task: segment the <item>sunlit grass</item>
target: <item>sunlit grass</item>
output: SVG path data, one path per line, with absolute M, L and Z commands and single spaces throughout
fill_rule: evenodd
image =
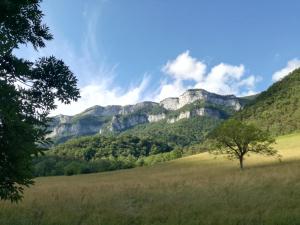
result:
M 118 225 L 125 224 L 209 224 L 213 225 L 250 224 L 256 225 L 263 224 L 280 224 L 293 225 L 300 224 L 300 134 L 295 134 L 278 138 L 276 148 L 280 150 L 282 157 L 281 163 L 275 158 L 252 156 L 245 161 L 245 170 L 241 172 L 236 161 L 229 161 L 223 157 L 217 157 L 204 153 L 149 167 L 95 174 L 66 177 L 46 177 L 36 179 L 36 185 L 26 191 L 24 201 L 18 205 L 5 202 L 0 203 L 0 225 L 7 225 L 74 224 L 100 224 L 107 225 L 114 224 Z

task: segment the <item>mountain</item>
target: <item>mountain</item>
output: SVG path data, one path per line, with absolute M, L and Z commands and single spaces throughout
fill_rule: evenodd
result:
M 197 121 L 203 123 L 203 118 L 209 118 L 212 124 L 216 124 L 216 121 L 226 118 L 242 108 L 248 100 L 239 98 L 233 95 L 220 95 L 208 92 L 202 89 L 191 89 L 184 92 L 180 97 L 167 98 L 158 103 L 154 102 L 143 102 L 132 105 L 121 106 L 119 105 L 113 105 L 104 107 L 100 106 L 94 106 L 85 110 L 81 113 L 74 116 L 59 115 L 54 117 L 49 129 L 52 131 L 49 137 L 53 138 L 56 143 L 61 143 L 71 138 L 96 134 L 114 134 L 124 132 L 135 127 L 141 127 L 149 125 L 150 130 L 160 126 L 171 127 L 181 126 L 181 123 L 186 123 L 185 119 L 198 118 Z M 189 125 L 185 129 L 189 129 Z M 191 125 L 198 124 L 197 122 Z
M 269 88 L 263 92 L 247 105 L 245 107 L 243 110 L 236 114 L 236 117 L 244 121 L 250 122 L 255 124 L 262 129 L 266 130 L 272 133 L 273 135 L 286 134 L 294 132 L 300 130 L 300 69 L 297 69 L 281 80 L 275 83 Z

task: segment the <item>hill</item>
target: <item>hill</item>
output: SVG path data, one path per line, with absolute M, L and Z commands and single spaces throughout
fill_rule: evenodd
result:
M 237 162 L 203 153 L 150 167 L 142 167 L 133 169 L 95 174 L 66 177 L 44 177 L 36 179 L 36 185 L 25 191 L 25 200 L 18 204 L 11 204 L 7 202 L 0 202 L 0 224 L 13 225 L 39 224 L 43 225 L 58 224 L 62 225 L 77 224 L 94 224 L 117 225 L 121 224 L 166 225 L 183 224 L 196 225 L 230 225 L 234 224 L 251 225 L 263 224 L 268 225 L 293 225 L 300 224 L 300 147 L 300 134 L 278 137 L 276 147 L 283 157 L 281 164 L 277 159 L 252 156 L 246 159 L 246 168 L 242 173 L 238 168 Z
M 297 69 L 281 80 L 275 83 L 269 88 L 256 97 L 250 104 L 246 105 L 244 109 L 238 113 L 237 113 L 236 117 L 248 122 L 254 123 L 261 128 L 270 132 L 275 135 L 286 134 L 294 132 L 300 130 L 300 69 Z

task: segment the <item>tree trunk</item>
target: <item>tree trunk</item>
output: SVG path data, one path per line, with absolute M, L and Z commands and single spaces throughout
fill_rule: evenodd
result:
M 243 164 L 243 157 L 242 155 L 239 159 L 240 164 L 240 168 L 242 171 L 244 167 Z

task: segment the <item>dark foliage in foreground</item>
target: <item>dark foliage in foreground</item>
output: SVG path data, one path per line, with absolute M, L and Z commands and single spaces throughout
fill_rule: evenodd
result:
M 17 48 L 22 44 L 31 44 L 36 49 L 45 47 L 45 41 L 53 39 L 49 29 L 42 21 L 43 13 L 40 11 L 39 0 L 4 0 L 0 2 L 0 117 L 0 199 L 17 201 L 22 198 L 24 186 L 28 186 L 33 184 L 32 163 L 32 156 L 36 155 L 42 151 L 41 146 L 49 141 L 45 138 L 49 112 L 56 108 L 55 99 L 63 103 L 69 103 L 73 100 L 77 100 L 79 96 L 79 91 L 76 86 L 77 80 L 73 74 L 63 61 L 59 60 L 52 56 L 40 58 L 35 62 L 31 62 L 13 55 L 13 50 Z

